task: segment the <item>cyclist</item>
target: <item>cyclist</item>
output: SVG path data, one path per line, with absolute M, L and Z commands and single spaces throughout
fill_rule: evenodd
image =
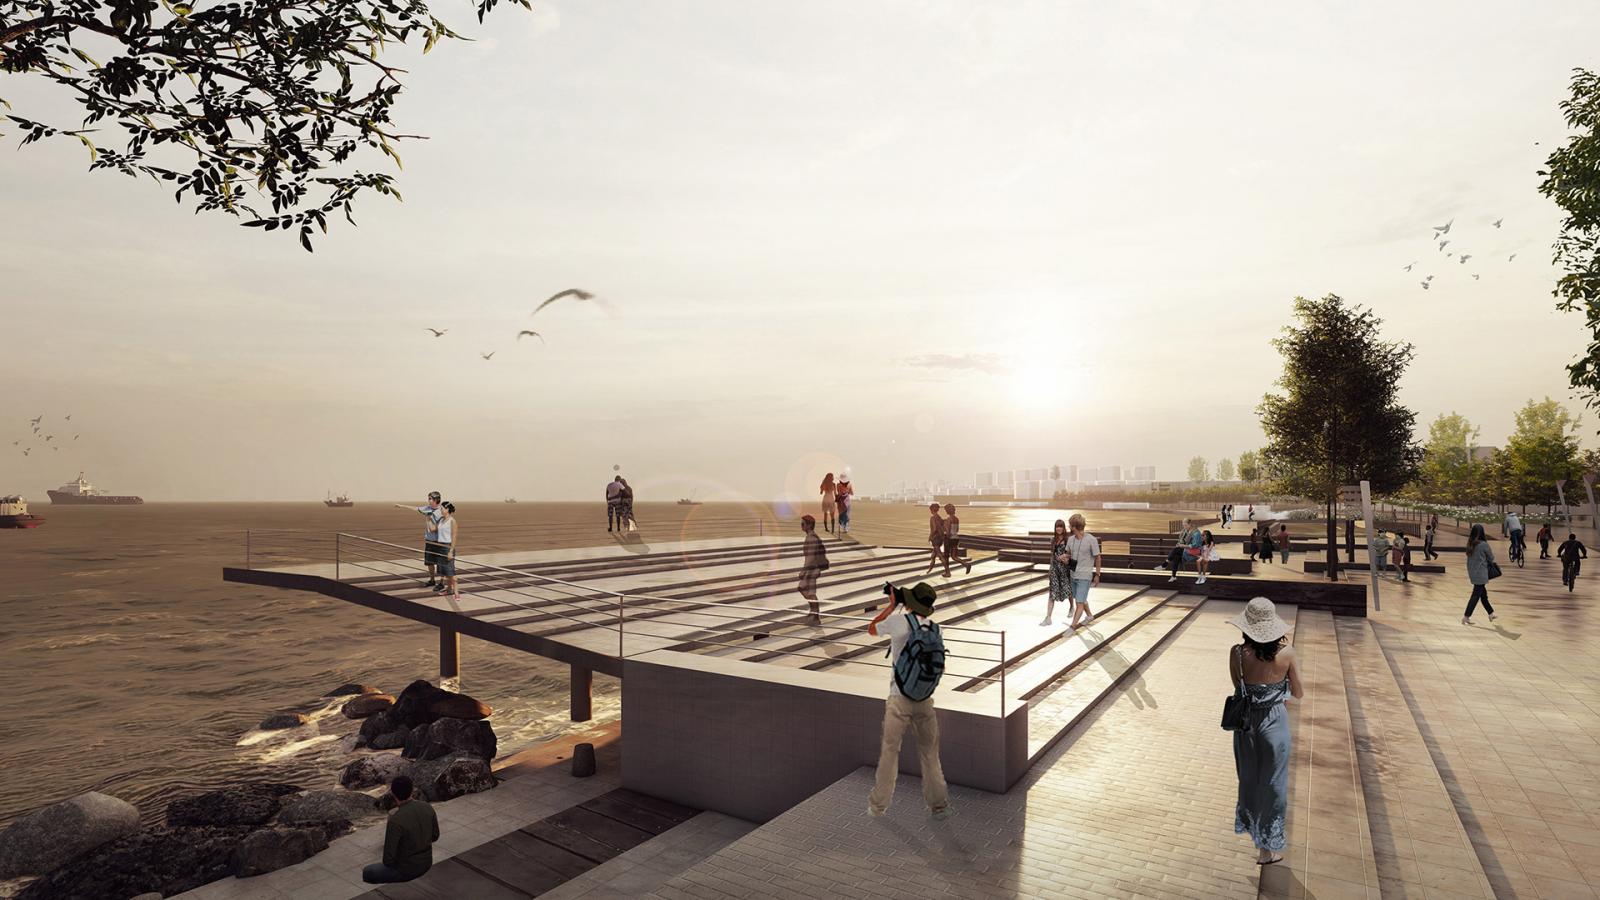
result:
M 1569 533 L 1568 539 L 1557 548 L 1557 555 L 1563 562 L 1563 584 L 1568 587 L 1570 593 L 1573 589 L 1581 566 L 1580 560 L 1587 557 L 1587 550 L 1584 544 L 1576 538 L 1575 533 Z
M 1510 538 L 1510 554 L 1513 560 L 1520 564 L 1523 558 L 1524 540 L 1524 530 L 1520 519 L 1514 511 L 1509 511 L 1506 516 L 1503 525 Z

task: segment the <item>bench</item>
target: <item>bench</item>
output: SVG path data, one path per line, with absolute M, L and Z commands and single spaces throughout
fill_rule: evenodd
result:
M 1101 556 L 1103 568 L 1142 570 L 1152 570 L 1165 564 L 1167 556 L 1116 554 L 1106 553 Z M 1003 549 L 997 551 L 1000 562 L 1023 562 L 1035 565 L 1048 565 L 1050 561 L 1050 551 L 1046 548 L 1037 550 Z M 1209 564 L 1208 570 L 1209 574 L 1228 575 L 1246 575 L 1253 573 L 1253 561 L 1249 558 L 1238 558 L 1224 557 Z M 1195 572 L 1195 567 L 1192 560 L 1186 562 L 1180 572 Z
M 1413 564 L 1406 567 L 1410 573 L 1431 574 L 1445 574 L 1447 567 L 1437 564 Z M 1303 571 L 1307 573 L 1327 573 L 1327 562 L 1320 560 L 1305 560 Z M 1340 570 L 1357 571 L 1366 571 L 1370 568 L 1368 563 L 1364 562 L 1352 563 L 1341 561 L 1337 564 Z M 1397 572 L 1400 570 L 1391 564 L 1385 564 L 1378 567 L 1380 571 Z

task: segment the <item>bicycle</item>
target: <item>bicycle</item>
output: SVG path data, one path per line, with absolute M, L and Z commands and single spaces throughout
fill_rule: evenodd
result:
M 1521 542 L 1513 540 L 1509 551 L 1511 558 L 1519 568 L 1525 567 L 1525 548 Z

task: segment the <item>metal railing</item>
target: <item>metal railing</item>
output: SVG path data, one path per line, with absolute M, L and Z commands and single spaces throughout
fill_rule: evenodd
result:
M 686 645 L 732 649 L 762 641 L 767 643 L 756 648 L 763 655 L 832 664 L 892 669 L 892 662 L 865 659 L 865 646 L 852 646 L 850 654 L 842 658 L 812 651 L 823 641 L 805 634 L 778 636 L 779 629 L 792 628 L 810 614 L 808 609 L 723 602 L 710 598 L 671 597 L 612 589 L 454 555 L 458 582 L 476 582 L 485 599 L 534 615 L 568 623 L 570 630 L 601 629 L 617 633 L 615 658 L 622 659 L 659 649 Z M 351 533 L 294 532 L 298 547 L 326 547 L 337 581 L 373 575 L 416 581 L 420 588 L 425 582 L 428 566 L 425 552 L 415 547 Z M 946 660 L 973 660 L 995 675 L 963 676 L 963 681 L 997 685 L 1002 718 L 1006 709 L 1006 673 L 1009 666 L 1005 630 L 941 624 L 947 645 Z M 819 611 L 817 616 L 832 625 L 863 628 L 874 619 L 859 615 Z M 246 532 L 247 568 L 258 562 L 260 532 Z M 825 640 L 838 640 L 848 633 L 840 631 Z M 629 648 L 630 630 L 637 646 Z M 675 627 L 683 631 L 664 634 Z

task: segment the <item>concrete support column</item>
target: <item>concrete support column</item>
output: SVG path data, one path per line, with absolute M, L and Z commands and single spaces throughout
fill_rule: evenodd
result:
M 571 668 L 571 719 L 575 722 L 589 721 L 592 717 L 592 684 L 593 674 L 592 670 L 573 664 Z
M 439 652 L 440 678 L 441 682 L 448 680 L 459 681 L 460 673 L 460 643 L 459 634 L 456 630 L 446 627 L 439 627 Z

